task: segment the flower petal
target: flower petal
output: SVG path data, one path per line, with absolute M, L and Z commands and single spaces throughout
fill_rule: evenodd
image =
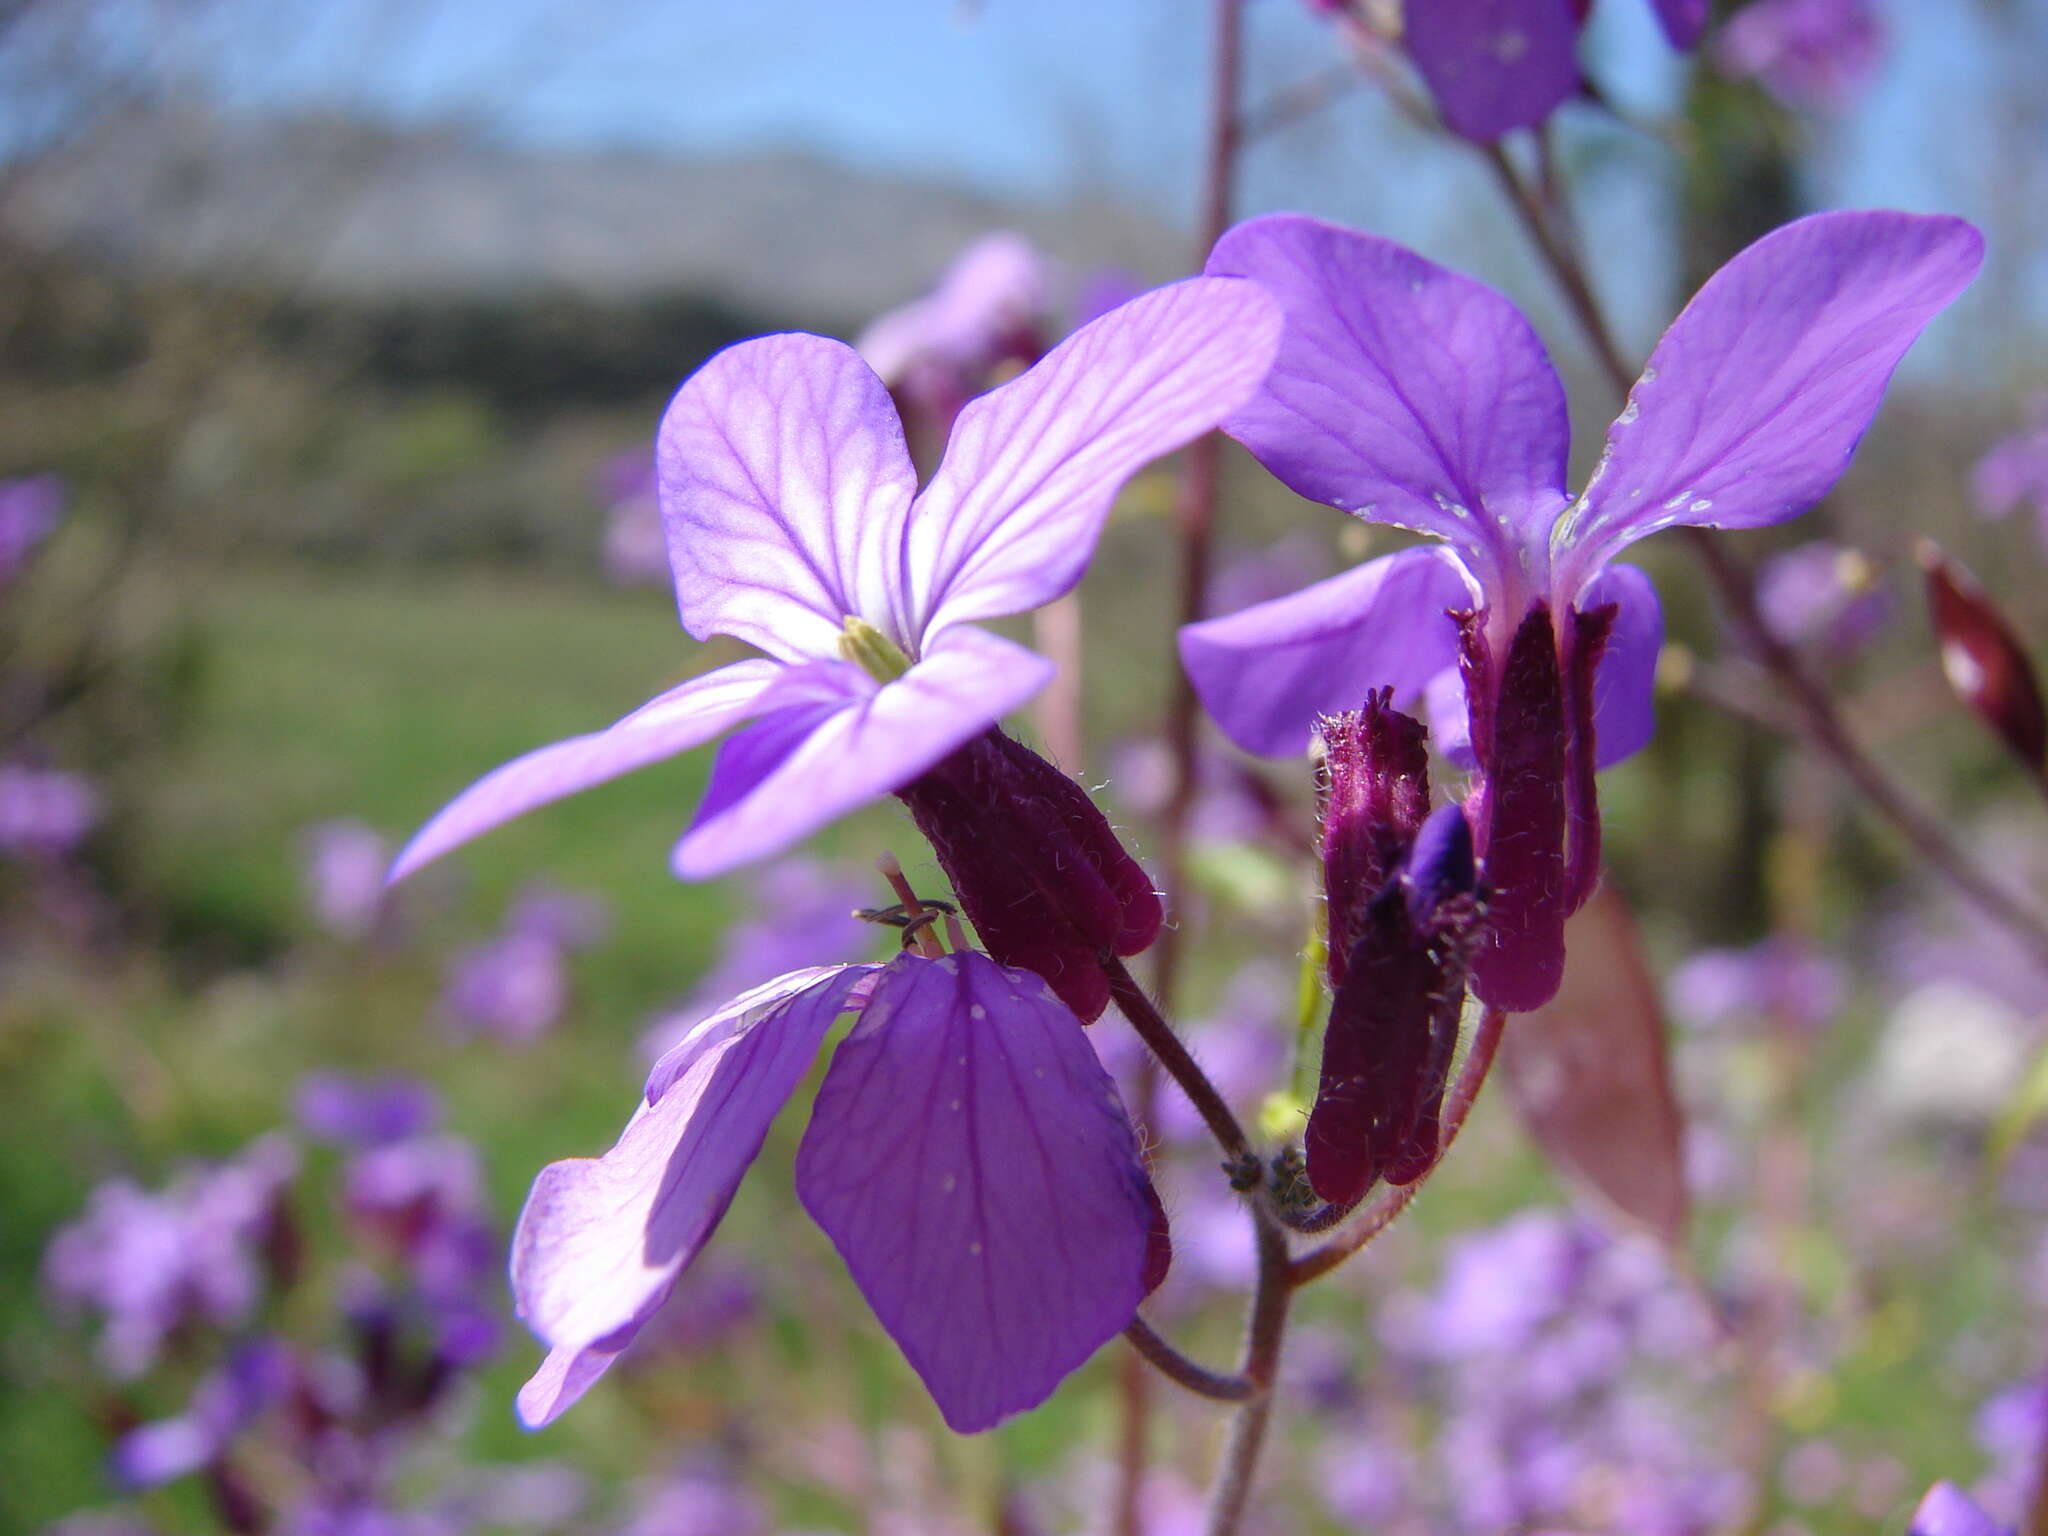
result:
M 1652 0 L 1652 7 L 1670 44 L 1681 51 L 1691 48 L 1697 41 L 1709 18 L 1710 0 Z
M 1207 270 L 1253 277 L 1279 300 L 1288 318 L 1278 357 L 1263 389 L 1224 426 L 1295 492 L 1367 519 L 1434 533 L 1461 549 L 1495 601 L 1518 611 L 1524 594 L 1514 588 L 1526 549 L 1536 576 L 1553 515 L 1562 504 L 1569 426 L 1563 388 L 1539 339 L 1515 306 L 1500 294 L 1387 241 L 1296 215 L 1274 215 L 1239 225 L 1218 243 Z
M 684 879 L 708 878 L 781 849 L 869 800 L 895 791 L 1037 692 L 1053 676 L 1052 664 L 1022 647 L 980 629 L 965 625 L 949 631 L 902 677 L 861 696 L 849 690 L 839 702 L 801 702 L 765 715 L 722 747 L 698 817 L 676 847 L 672 867 Z
M 1404 43 L 1449 128 L 1467 139 L 1489 143 L 1510 130 L 1539 123 L 1578 89 L 1579 73 L 1576 56 L 1578 22 L 1570 0 L 1433 0 L 1404 10 Z
M 520 1314 L 551 1349 L 548 1360 L 520 1397 L 520 1414 L 529 1427 L 541 1427 L 570 1405 L 629 1342 L 713 1232 L 782 1104 L 805 1074 L 835 1016 L 870 966 L 794 973 L 755 991 L 702 1022 L 655 1069 L 665 1089 L 640 1106 L 615 1146 L 601 1158 L 555 1162 L 538 1175 L 513 1240 L 511 1279 Z
M 1775 230 L 1735 257 L 1703 286 L 1663 336 L 1608 437 L 1600 469 L 1555 531 L 1559 594 L 1567 599 L 1624 545 L 1675 524 L 1747 529 L 1785 521 L 1816 503 L 1838 479 L 1875 414 L 1894 367 L 1925 326 L 1969 284 L 1982 261 L 1982 236 L 1964 220 L 1892 212 L 1841 212 L 1813 215 Z
M 1316 717 L 1360 708 L 1371 689 L 1392 686 L 1397 708 L 1421 693 L 1435 675 L 1456 664 L 1457 630 L 1447 613 L 1475 602 L 1454 556 L 1427 546 L 1382 557 L 1282 598 L 1182 628 L 1179 643 L 1183 663 L 1206 709 L 1238 747 L 1266 756 L 1298 756 L 1306 750 Z
M 1137 469 L 1199 436 L 1248 399 L 1270 365 L 1281 322 L 1272 301 L 1253 284 L 1198 277 L 1145 294 L 1077 331 L 1021 377 L 966 406 L 955 425 L 944 460 L 910 514 L 903 562 L 920 634 L 966 620 L 1024 612 L 1062 595 L 1080 579 L 1117 490 Z
M 973 1433 L 1043 1401 L 1066 1375 L 1129 1323 L 1148 1288 L 1149 1235 L 1158 1217 L 1129 1117 L 1074 1015 L 1036 977 L 964 951 L 935 961 L 905 955 L 890 966 L 830 1066 L 797 1158 L 797 1190 L 807 1210 L 833 1240 L 878 1318 L 919 1373 L 951 1429 Z
M 898 415 L 881 381 L 853 349 L 827 338 L 791 333 L 744 342 L 718 353 L 682 385 L 663 418 L 656 443 L 659 498 L 682 623 L 696 638 L 730 634 L 784 660 L 831 654 L 846 615 L 859 615 L 907 644 L 894 578 L 904 516 L 917 485 Z
M 394 882 L 463 843 L 533 809 L 695 747 L 755 711 L 759 695 L 785 671 L 777 662 L 756 658 L 732 664 L 677 685 L 604 730 L 541 747 L 492 771 L 447 805 L 419 831 L 395 861 L 388 878 Z
M 1615 765 L 1646 746 L 1653 732 L 1655 676 L 1664 635 L 1660 597 L 1647 574 L 1634 566 L 1618 565 L 1605 568 L 1580 599 L 1579 607 L 1588 611 L 1613 602 L 1618 609 L 1594 676 L 1595 765 L 1602 769 Z

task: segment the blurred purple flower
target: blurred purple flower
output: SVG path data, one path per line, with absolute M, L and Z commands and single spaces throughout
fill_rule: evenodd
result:
M 610 909 L 602 899 L 589 893 L 570 891 L 537 882 L 522 888 L 505 917 L 504 928 L 509 933 L 530 936 L 570 952 L 588 949 L 602 942 L 611 929 Z
M 1249 395 L 1269 361 L 1279 321 L 1270 300 L 1250 284 L 1202 277 L 1154 291 L 1074 334 L 1022 377 L 976 400 L 959 415 L 944 462 L 920 492 L 896 413 L 876 375 L 842 343 L 796 334 L 765 337 L 723 350 L 684 384 L 666 413 L 658 442 L 660 491 L 681 615 L 694 636 L 730 635 L 767 653 L 683 682 L 604 732 L 547 746 L 493 772 L 439 813 L 398 858 L 394 878 L 537 806 L 678 754 L 748 720 L 721 748 L 702 805 L 671 860 L 680 877 L 705 879 L 775 853 L 855 807 L 910 785 L 1042 688 L 1052 673 L 1045 660 L 971 622 L 1029 610 L 1061 596 L 1079 580 L 1116 490 L 1140 467 L 1204 431 Z
M 370 937 L 386 911 L 384 875 L 392 855 L 388 843 L 366 824 L 355 820 L 331 820 L 308 827 L 302 836 L 304 885 L 313 914 L 324 930 L 344 940 L 359 941 Z
M 716 1227 L 779 1109 L 803 1079 L 837 1016 L 857 1008 L 861 1018 L 831 1057 L 795 1162 L 799 1198 L 838 1248 L 872 1309 L 925 1382 L 949 1427 L 969 1433 L 1036 1404 L 1128 1320 L 1165 1273 L 1165 1223 L 1122 1104 L 1076 1017 L 1038 977 L 963 951 L 937 959 L 906 952 L 891 963 L 798 971 L 752 991 L 704 1021 L 654 1068 L 638 1111 L 605 1157 L 554 1163 L 538 1177 L 513 1242 L 512 1277 L 520 1313 L 551 1351 L 518 1400 L 526 1424 L 546 1425 L 592 1385 L 662 1305 Z
M 644 446 L 617 455 L 605 465 L 599 476 L 599 491 L 607 509 L 602 549 L 603 566 L 608 577 L 619 586 L 663 586 L 669 579 L 667 549 L 656 492 L 653 448 Z
M 1756 78 L 1788 108 L 1837 113 L 1850 106 L 1875 73 L 1885 52 L 1885 31 L 1870 0 L 1752 0 L 1735 11 L 1715 40 L 1714 55 L 1723 71 L 1736 78 Z
M 98 822 L 101 812 L 100 795 L 90 782 L 73 773 L 0 764 L 0 854 L 49 859 L 62 857 L 77 847 Z
M 719 956 L 687 999 L 655 1020 L 642 1035 L 639 1048 L 650 1061 L 673 1049 L 691 1029 L 761 977 L 851 961 L 874 948 L 874 927 L 852 915 L 869 897 L 870 885 L 839 869 L 801 856 L 792 856 L 764 866 L 749 878 L 748 913 L 732 924 L 723 936 Z
M 1972 492 L 1977 511 L 1986 518 L 2003 519 L 2022 506 L 2032 507 L 2041 544 L 2048 549 L 2048 394 L 2031 401 L 2025 425 L 1993 446 L 1976 465 L 1972 477 Z
M 1872 640 L 1892 615 L 1892 595 L 1869 560 L 1858 551 L 1824 540 L 1815 540 L 1764 560 L 1756 575 L 1757 602 L 1762 619 L 1776 637 L 1791 645 L 1810 645 L 1834 658 L 1846 658 Z
M 729 1469 L 706 1458 L 687 1462 L 638 1493 L 631 1518 L 618 1530 L 618 1536 L 766 1536 L 771 1528 L 766 1510 Z
M 405 1265 L 412 1280 L 424 1294 L 443 1298 L 469 1298 L 498 1265 L 498 1243 L 490 1225 L 479 1154 L 470 1142 L 455 1135 L 421 1135 L 374 1145 L 352 1157 L 344 1173 L 342 1204 L 353 1219 Z
M 1804 941 L 1790 936 L 1775 936 L 1747 949 L 1709 949 L 1695 954 L 1673 971 L 1666 985 L 1666 1000 L 1674 1015 L 1694 1027 L 1712 1028 L 1749 1019 L 1811 1030 L 1830 1023 L 1844 1002 L 1847 985 L 1842 965 Z
M 1923 327 L 1971 280 L 1981 260 L 1982 238 L 1962 220 L 1856 211 L 1803 218 L 1760 239 L 1713 276 L 1664 334 L 1612 428 L 1601 461 L 1578 498 L 1563 490 L 1569 426 L 1563 387 L 1533 329 L 1505 297 L 1386 241 L 1289 214 L 1251 220 L 1220 240 L 1206 270 L 1259 280 L 1284 304 L 1288 329 L 1267 382 L 1224 426 L 1296 493 L 1372 521 L 1421 530 L 1443 542 L 1385 556 L 1291 596 L 1182 630 L 1181 655 L 1206 706 L 1240 747 L 1271 756 L 1303 752 L 1315 719 L 1357 707 L 1369 689 L 1392 687 L 1394 707 L 1421 696 L 1454 717 L 1437 721 L 1439 741 L 1464 738 L 1480 775 L 1472 816 L 1492 893 L 1489 939 L 1474 964 L 1475 991 L 1493 1006 L 1526 1011 L 1553 996 L 1563 970 L 1563 921 L 1593 890 L 1600 868 L 1595 770 L 1626 758 L 1648 741 L 1662 612 L 1646 575 L 1612 560 L 1628 545 L 1675 525 L 1739 528 L 1773 525 L 1806 510 L 1835 482 L 1878 407 L 1891 371 Z
M 1584 0 L 1411 0 L 1402 7 L 1402 42 L 1438 106 L 1447 127 L 1459 135 L 1480 142 L 1490 142 L 1512 130 L 1540 123 L 1581 88 L 1576 48 L 1588 6 Z M 1706 23 L 1709 0 L 1652 0 L 1652 7 L 1670 44 L 1681 50 L 1692 47 Z M 1342 7 L 1320 6 L 1333 13 Z
M 959 254 L 932 292 L 876 319 L 855 341 L 855 349 L 890 390 L 907 417 L 920 416 L 920 424 L 943 434 L 969 400 L 987 388 L 1002 365 L 1028 366 L 1038 361 L 1047 347 L 1046 319 L 1050 304 L 1046 258 L 1022 235 L 999 231 L 976 240 Z
M 442 990 L 442 1014 L 458 1034 L 486 1034 L 506 1044 L 527 1045 L 538 1039 L 560 1021 L 569 1003 L 570 987 L 566 957 L 561 947 L 545 938 L 515 931 L 464 949 L 454 957 Z
M 184 1412 L 172 1418 L 144 1424 L 122 1435 L 111 1452 L 110 1467 L 115 1481 L 134 1491 L 154 1487 L 201 1469 L 219 1460 L 246 1427 L 289 1392 L 297 1369 L 291 1351 L 282 1341 L 264 1336 L 238 1346 L 223 1367 L 201 1380 Z
M 303 1077 L 294 1096 L 295 1116 L 302 1129 L 317 1140 L 358 1148 L 369 1148 L 422 1135 L 438 1126 L 442 1113 L 439 1095 L 431 1085 L 416 1079 L 394 1076 L 372 1077 L 322 1070 Z
M 260 1138 L 231 1161 L 185 1170 L 162 1193 L 149 1194 L 126 1180 L 114 1180 L 95 1189 L 82 1216 L 53 1235 L 43 1257 L 43 1282 L 59 1305 L 99 1312 L 105 1319 L 98 1350 L 103 1367 L 118 1380 L 132 1379 L 151 1367 L 170 1335 L 193 1322 L 228 1328 L 247 1319 L 263 1285 L 262 1247 L 272 1231 L 298 1162 L 296 1149 L 281 1135 Z
M 2014 1536 L 2013 1529 L 1992 1518 L 1985 1510 L 1953 1484 L 1943 1481 L 1931 1487 L 1915 1511 L 1908 1536 Z
M 27 564 L 35 549 L 55 527 L 65 501 L 63 483 L 52 474 L 23 478 L 0 481 L 0 591 L 12 584 Z

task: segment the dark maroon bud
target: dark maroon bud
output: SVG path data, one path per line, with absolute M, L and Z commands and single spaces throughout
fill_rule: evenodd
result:
M 1474 963 L 1474 988 L 1485 1003 L 1510 1012 L 1527 1012 L 1553 997 L 1562 978 L 1564 922 L 1569 910 L 1565 863 L 1567 723 L 1563 679 L 1550 610 L 1539 602 L 1517 628 L 1500 674 L 1485 745 L 1474 739 L 1483 777 L 1480 820 L 1482 872 L 1488 891 L 1487 933 Z M 1467 692 L 1483 692 L 1487 678 L 1473 673 L 1467 648 Z
M 1601 829 L 1596 778 L 1596 677 L 1619 607 L 1611 602 L 1588 612 L 1571 610 L 1570 650 L 1565 669 L 1570 726 L 1567 781 L 1568 859 L 1566 874 L 1567 915 L 1583 906 L 1599 882 L 1601 862 Z
M 2008 750 L 2037 778 L 2048 768 L 2048 714 L 2028 652 L 2004 617 L 1966 570 L 1948 560 L 1932 541 L 1922 540 L 1916 553 L 1926 577 L 1929 602 L 1943 671 L 1956 696 L 1993 730 Z
M 1043 759 L 995 728 L 972 740 L 899 792 L 920 831 L 930 842 L 985 950 L 1000 963 L 1032 971 L 1042 977 L 1084 1022 L 1097 1018 L 1108 1004 L 1109 988 L 1100 963 L 1103 955 L 1130 956 L 1150 946 L 1161 926 L 1162 910 L 1151 880 L 1121 845 L 1106 819 L 1083 789 Z
M 1417 720 L 1390 708 L 1391 689 L 1369 695 L 1365 709 L 1322 719 L 1317 728 L 1324 748 L 1318 775 L 1325 893 L 1328 911 L 1328 974 L 1332 985 L 1342 985 L 1352 951 L 1367 929 L 1369 908 L 1399 871 L 1429 811 L 1427 731 Z

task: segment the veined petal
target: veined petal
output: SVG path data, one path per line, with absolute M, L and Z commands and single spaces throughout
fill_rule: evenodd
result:
M 1601 464 L 1582 496 L 1557 525 L 1558 594 L 1568 600 L 1622 546 L 1675 524 L 1748 529 L 1787 520 L 1815 504 L 1839 478 L 1876 411 L 1893 370 L 1923 328 L 1969 284 L 1982 262 L 1979 232 L 1960 219 L 1891 212 L 1835 212 L 1797 220 L 1757 241 L 1711 277 L 1666 332 L 1610 431 Z
M 1569 0 L 1432 0 L 1404 10 L 1404 43 L 1449 128 L 1468 139 L 1489 143 L 1510 130 L 1539 123 L 1575 91 L 1580 81 L 1576 55 L 1578 19 Z
M 1379 558 L 1290 595 L 1181 629 L 1179 642 L 1183 663 L 1205 707 L 1235 744 L 1265 756 L 1298 756 L 1306 750 L 1317 717 L 1360 708 L 1373 688 L 1392 687 L 1397 708 L 1419 695 L 1433 678 L 1457 662 L 1457 629 L 1446 614 L 1476 601 L 1455 558 L 1446 550 L 1423 547 Z
M 1655 675 L 1664 634 L 1660 597 L 1647 574 L 1634 566 L 1618 565 L 1605 568 L 1580 597 L 1579 608 L 1589 611 L 1613 602 L 1618 609 L 1594 676 L 1595 765 L 1604 769 L 1620 762 L 1646 746 L 1653 732 Z
M 797 1157 L 797 1190 L 807 1210 L 833 1240 L 871 1307 L 926 1384 L 950 1428 L 971 1433 L 1037 1404 L 1131 1318 L 1152 1283 L 1150 1235 L 1159 1217 L 1128 1115 L 1074 1015 L 1034 976 L 967 951 L 932 961 L 905 955 L 890 965 L 830 1066 Z
M 690 749 L 754 712 L 760 695 L 786 671 L 775 661 L 757 658 L 731 664 L 671 688 L 605 730 L 541 747 L 492 771 L 448 804 L 418 832 L 394 863 L 388 879 L 396 881 L 462 843 L 535 808 Z
M 828 338 L 791 333 L 736 344 L 717 354 L 685 382 L 667 409 L 656 440 L 658 492 L 682 624 L 697 638 L 729 633 L 783 660 L 832 655 L 845 616 L 858 615 L 907 643 L 894 582 L 902 525 L 917 484 L 900 421 L 883 383 L 853 349 Z
M 1248 398 L 1269 367 L 1280 329 L 1277 308 L 1254 284 L 1199 277 L 1146 293 L 1077 331 L 1024 375 L 969 404 L 957 419 L 943 462 L 910 514 L 902 565 L 921 635 L 961 621 L 1022 612 L 1049 602 L 1079 581 L 1117 491 L 1136 470 L 1209 430 Z
M 601 1158 L 560 1161 L 541 1171 L 513 1237 L 511 1279 L 520 1314 L 550 1348 L 550 1357 L 519 1397 L 520 1416 L 530 1428 L 546 1424 L 577 1399 L 644 1324 L 715 1229 L 780 1108 L 807 1070 L 833 1019 L 871 966 L 794 973 L 747 995 L 699 1024 L 655 1069 L 665 1089 L 640 1105 L 615 1146 Z
M 1562 385 L 1533 329 L 1505 296 L 1384 240 L 1297 215 L 1273 215 L 1242 224 L 1219 240 L 1207 270 L 1255 278 L 1280 301 L 1287 317 L 1280 352 L 1263 388 L 1224 427 L 1297 493 L 1364 518 L 1436 534 L 1457 546 L 1496 602 L 1514 609 L 1541 587 L 1541 558 L 1552 519 L 1562 505 L 1569 425 Z
M 797 703 L 767 714 L 723 745 L 697 819 L 675 848 L 672 867 L 685 879 L 708 878 L 779 850 L 867 801 L 895 791 L 1037 692 L 1052 678 L 1053 664 L 1020 646 L 970 625 L 948 630 L 904 676 L 872 691 Z

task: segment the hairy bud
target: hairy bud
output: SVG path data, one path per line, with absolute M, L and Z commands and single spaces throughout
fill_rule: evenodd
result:
M 1162 922 L 1162 908 L 1150 879 L 1125 849 L 1089 795 L 1058 769 L 996 728 L 989 730 L 956 751 L 898 793 L 932 847 L 987 952 L 1000 963 L 1036 972 L 1084 1022 L 1100 1016 L 1110 996 L 1100 957 L 1134 955 L 1154 942 Z

